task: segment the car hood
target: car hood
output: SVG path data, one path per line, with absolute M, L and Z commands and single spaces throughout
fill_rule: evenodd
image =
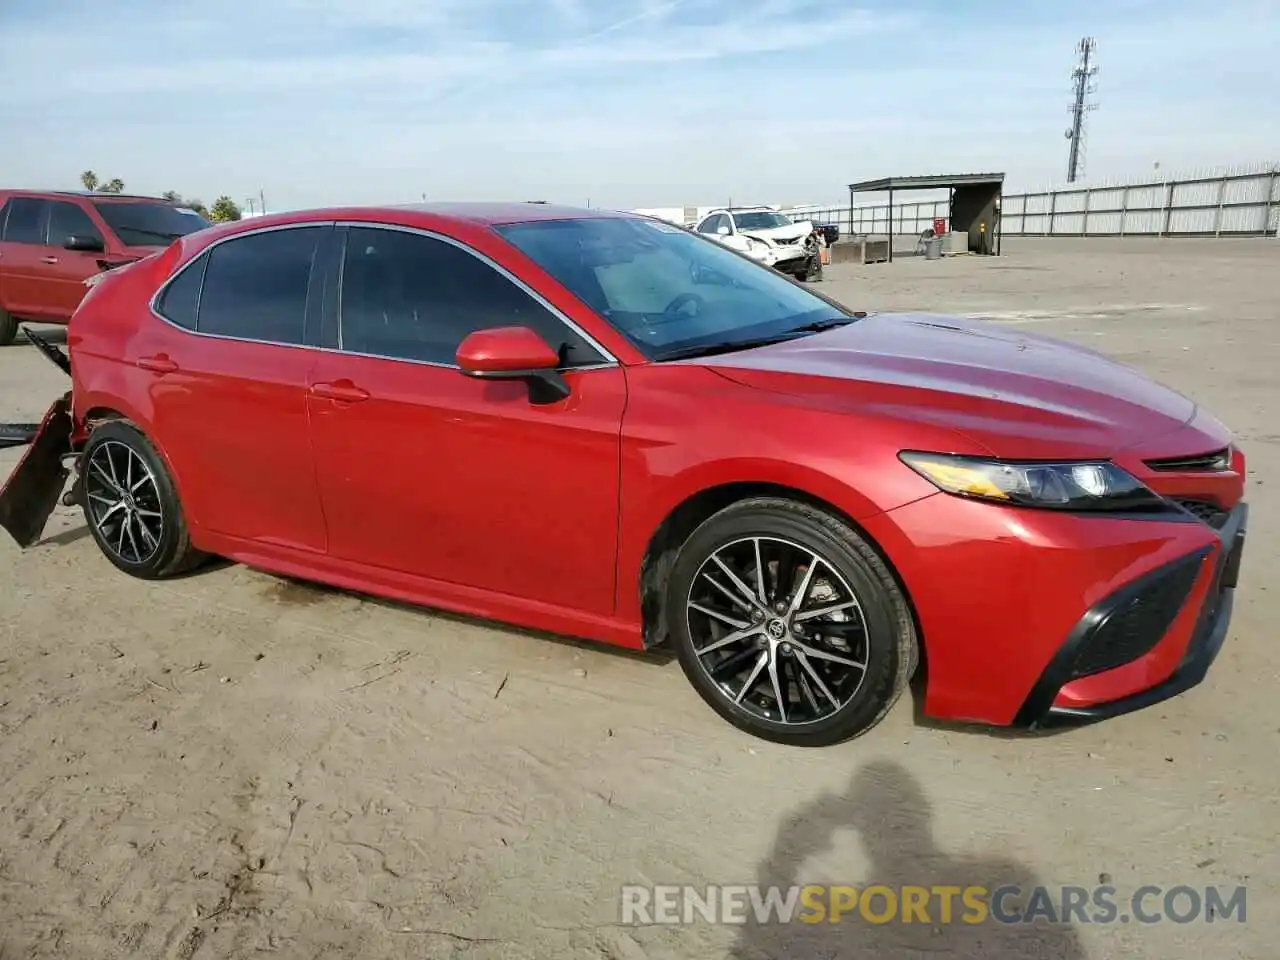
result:
M 784 241 L 789 242 L 807 237 L 814 230 L 811 223 L 805 221 L 772 228 L 762 229 L 738 230 L 742 235 L 775 241 Z
M 1194 402 L 1128 366 L 1086 348 L 989 322 L 916 314 L 873 314 L 842 328 L 778 344 L 697 360 L 742 385 L 802 397 L 805 401 L 947 427 L 998 457 L 1035 459 L 1109 457 L 1126 448 L 1180 430 L 1197 414 Z

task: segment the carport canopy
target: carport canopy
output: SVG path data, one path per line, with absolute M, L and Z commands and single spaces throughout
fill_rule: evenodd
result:
M 893 198 L 896 190 L 949 190 L 949 222 L 952 229 L 969 233 L 969 249 L 981 248 L 983 240 L 981 236 L 983 224 L 992 223 L 994 238 L 994 254 L 1000 254 L 999 208 L 1005 174 L 1001 172 L 940 175 L 918 175 L 891 177 L 862 181 L 849 184 L 851 209 L 857 193 L 887 193 L 889 216 L 889 261 L 893 260 Z

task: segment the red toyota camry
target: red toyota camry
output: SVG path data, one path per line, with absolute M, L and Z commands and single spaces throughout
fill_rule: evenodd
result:
M 54 406 L 0 499 L 0 521 L 24 545 L 37 539 L 72 464 L 76 478 L 63 499 L 81 504 L 94 538 L 112 564 L 139 578 L 172 576 L 215 554 L 281 574 L 631 648 L 672 644 L 693 687 L 723 718 L 760 737 L 797 745 L 829 744 L 866 731 L 888 711 L 918 668 L 924 671 L 924 713 L 937 718 L 1032 726 L 1109 717 L 1169 698 L 1201 681 L 1226 634 L 1245 530 L 1244 459 L 1225 427 L 1190 400 L 1099 354 L 1012 328 L 936 317 L 856 313 L 699 235 L 648 218 L 528 203 L 318 210 L 270 216 L 201 231 L 146 259 L 101 276 L 69 324 L 71 392 Z

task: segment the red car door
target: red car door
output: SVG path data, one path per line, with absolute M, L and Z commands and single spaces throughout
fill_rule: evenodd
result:
M 150 402 L 157 435 L 176 472 L 188 512 L 202 528 L 224 537 L 320 553 L 326 548 L 324 523 L 315 478 L 307 418 L 307 383 L 319 353 L 308 345 L 308 311 L 318 300 L 311 278 L 313 260 L 332 226 L 324 224 L 247 233 L 217 243 L 181 271 L 161 294 L 157 307 L 168 323 L 155 320 L 143 324 L 127 346 L 126 367 Z
M 64 201 L 48 201 L 47 245 L 42 254 L 41 298 L 55 314 L 68 319 L 78 306 L 87 291 L 84 280 L 102 271 L 99 261 L 103 258 L 106 244 L 103 234 L 84 210 L 76 203 Z M 102 247 L 98 250 L 70 250 L 65 245 L 72 236 L 98 242 Z
M 601 614 L 613 612 L 617 539 L 620 427 L 626 396 L 625 373 L 540 300 L 485 259 L 449 240 L 416 232 L 353 225 L 347 234 L 342 276 L 339 350 L 323 353 L 312 373 L 310 408 L 313 441 L 331 555 L 346 560 Z M 573 394 L 556 404 L 532 405 L 524 383 L 473 380 L 461 374 L 453 362 L 458 343 L 476 328 L 529 325 L 554 346 L 562 344 L 567 363 L 584 367 L 565 373 Z
M 0 235 L 0 304 L 13 315 L 31 319 L 46 319 L 48 310 L 42 303 L 43 276 L 47 217 L 47 201 L 36 197 L 11 196 L 3 208 L 3 231 Z

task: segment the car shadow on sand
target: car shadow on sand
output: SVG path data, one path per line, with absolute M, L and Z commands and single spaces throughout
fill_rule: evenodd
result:
M 954 857 L 939 849 L 933 838 L 931 806 L 915 777 L 895 762 L 880 760 L 859 767 L 845 792 L 824 795 L 795 812 L 782 826 L 768 855 L 759 865 L 756 880 L 762 895 L 773 885 L 785 896 L 787 887 L 812 882 L 804 873 L 806 861 L 831 852 L 838 831 L 855 831 L 867 859 L 864 874 L 838 880 L 861 890 L 872 885 L 884 885 L 901 897 L 903 886 L 964 888 L 978 885 L 991 891 L 1004 886 L 1017 886 L 1022 893 L 1002 900 L 1002 911 L 1016 911 L 1040 882 L 1028 868 L 1010 859 Z M 1088 955 L 1070 924 L 965 922 L 966 907 L 957 892 L 950 924 L 943 921 L 938 895 L 927 900 L 928 922 L 901 922 L 901 911 L 887 922 L 869 923 L 856 908 L 837 923 L 758 923 L 750 913 L 727 957 L 731 960 L 877 960 L 948 957 L 994 960 L 1084 960 Z M 880 894 L 873 901 L 872 917 L 884 916 L 886 899 Z

